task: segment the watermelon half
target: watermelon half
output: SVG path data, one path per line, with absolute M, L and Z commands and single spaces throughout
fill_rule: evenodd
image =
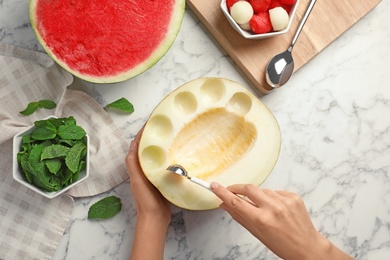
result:
M 60 65 L 74 75 L 87 81 L 98 83 L 111 83 L 123 81 L 133 77 L 143 72 L 152 66 L 169 50 L 179 31 L 185 10 L 185 0 L 75 0 L 30 0 L 29 10 L 32 27 L 39 41 L 48 54 Z

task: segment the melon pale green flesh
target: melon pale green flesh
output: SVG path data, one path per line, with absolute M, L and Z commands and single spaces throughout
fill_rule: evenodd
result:
M 270 110 L 255 96 L 245 87 L 235 82 L 220 78 L 202 78 L 188 82 L 170 94 L 155 108 L 145 126 L 139 145 L 139 156 L 140 164 L 146 176 L 170 202 L 180 207 L 193 210 L 203 210 L 217 208 L 221 201 L 210 191 L 184 178 L 166 170 L 169 165 L 177 163 L 183 165 L 191 176 L 197 177 L 209 182 L 216 181 L 225 186 L 241 183 L 247 183 L 259 185 L 268 177 L 277 161 L 279 155 L 281 140 L 279 125 Z
M 61 66 L 76 76 L 87 81 L 98 83 L 111 83 L 123 81 L 133 77 L 145 71 L 154 65 L 169 49 L 173 43 L 179 31 L 185 10 L 185 0 L 172 0 L 162 1 L 140 0 L 127 1 L 89 0 L 78 1 L 70 0 L 30 0 L 29 10 L 31 23 L 38 40 L 48 54 Z

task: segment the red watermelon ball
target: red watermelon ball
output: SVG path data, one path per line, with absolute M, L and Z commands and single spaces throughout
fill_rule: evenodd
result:
M 281 0 L 281 3 L 287 5 L 291 5 L 295 4 L 296 0 Z
M 282 5 L 282 4 L 281 0 L 271 0 L 271 2 L 269 8 L 270 9 L 272 9 L 276 7 L 281 7 Z
M 272 0 L 270 5 L 269 8 L 270 9 L 277 8 L 275 7 L 280 7 L 284 8 L 287 12 L 288 13 L 290 13 L 291 10 L 296 1 L 297 0 Z M 284 3 L 284 1 L 291 2 L 293 2 L 293 4 L 288 4 Z
M 268 11 L 271 1 L 272 0 L 248 0 L 248 1 L 252 6 L 253 9 L 255 13 L 265 12 Z
M 272 25 L 269 14 L 268 12 L 260 12 L 262 13 L 258 13 L 254 14 L 252 18 L 249 23 L 250 23 L 250 27 L 253 32 L 259 34 L 271 32 L 273 28 L 272 29 Z

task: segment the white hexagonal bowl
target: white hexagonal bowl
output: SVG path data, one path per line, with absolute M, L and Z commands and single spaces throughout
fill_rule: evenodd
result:
M 89 177 L 89 136 L 87 135 L 85 136 L 87 145 L 86 165 L 86 169 L 80 172 L 79 179 L 75 182 L 69 185 L 58 191 L 54 192 L 49 192 L 42 190 L 35 186 L 27 182 L 24 178 L 22 174 L 21 169 L 17 161 L 17 154 L 20 150 L 22 143 L 22 139 L 23 135 L 31 134 L 35 127 L 34 124 L 27 129 L 17 134 L 13 138 L 13 179 L 19 183 L 23 185 L 37 193 L 47 198 L 52 199 L 62 194 L 83 181 Z M 57 118 L 54 116 L 50 116 L 44 119 Z
M 249 31 L 243 30 L 233 19 L 230 14 L 226 5 L 226 0 L 222 0 L 220 6 L 221 9 L 226 18 L 232 27 L 243 37 L 247 39 L 254 39 L 252 40 L 264 39 L 268 38 L 273 37 L 287 33 L 289 30 L 293 20 L 300 0 L 297 0 L 289 14 L 289 22 L 286 28 L 280 31 L 266 33 L 260 34 L 256 34 Z

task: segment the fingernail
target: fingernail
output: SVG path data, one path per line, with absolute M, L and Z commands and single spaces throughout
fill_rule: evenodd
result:
M 130 151 L 138 149 L 137 148 L 137 142 L 136 141 L 132 141 L 130 145 Z
M 210 185 L 211 189 L 214 190 L 218 188 L 219 186 L 219 184 L 215 182 L 212 182 Z

